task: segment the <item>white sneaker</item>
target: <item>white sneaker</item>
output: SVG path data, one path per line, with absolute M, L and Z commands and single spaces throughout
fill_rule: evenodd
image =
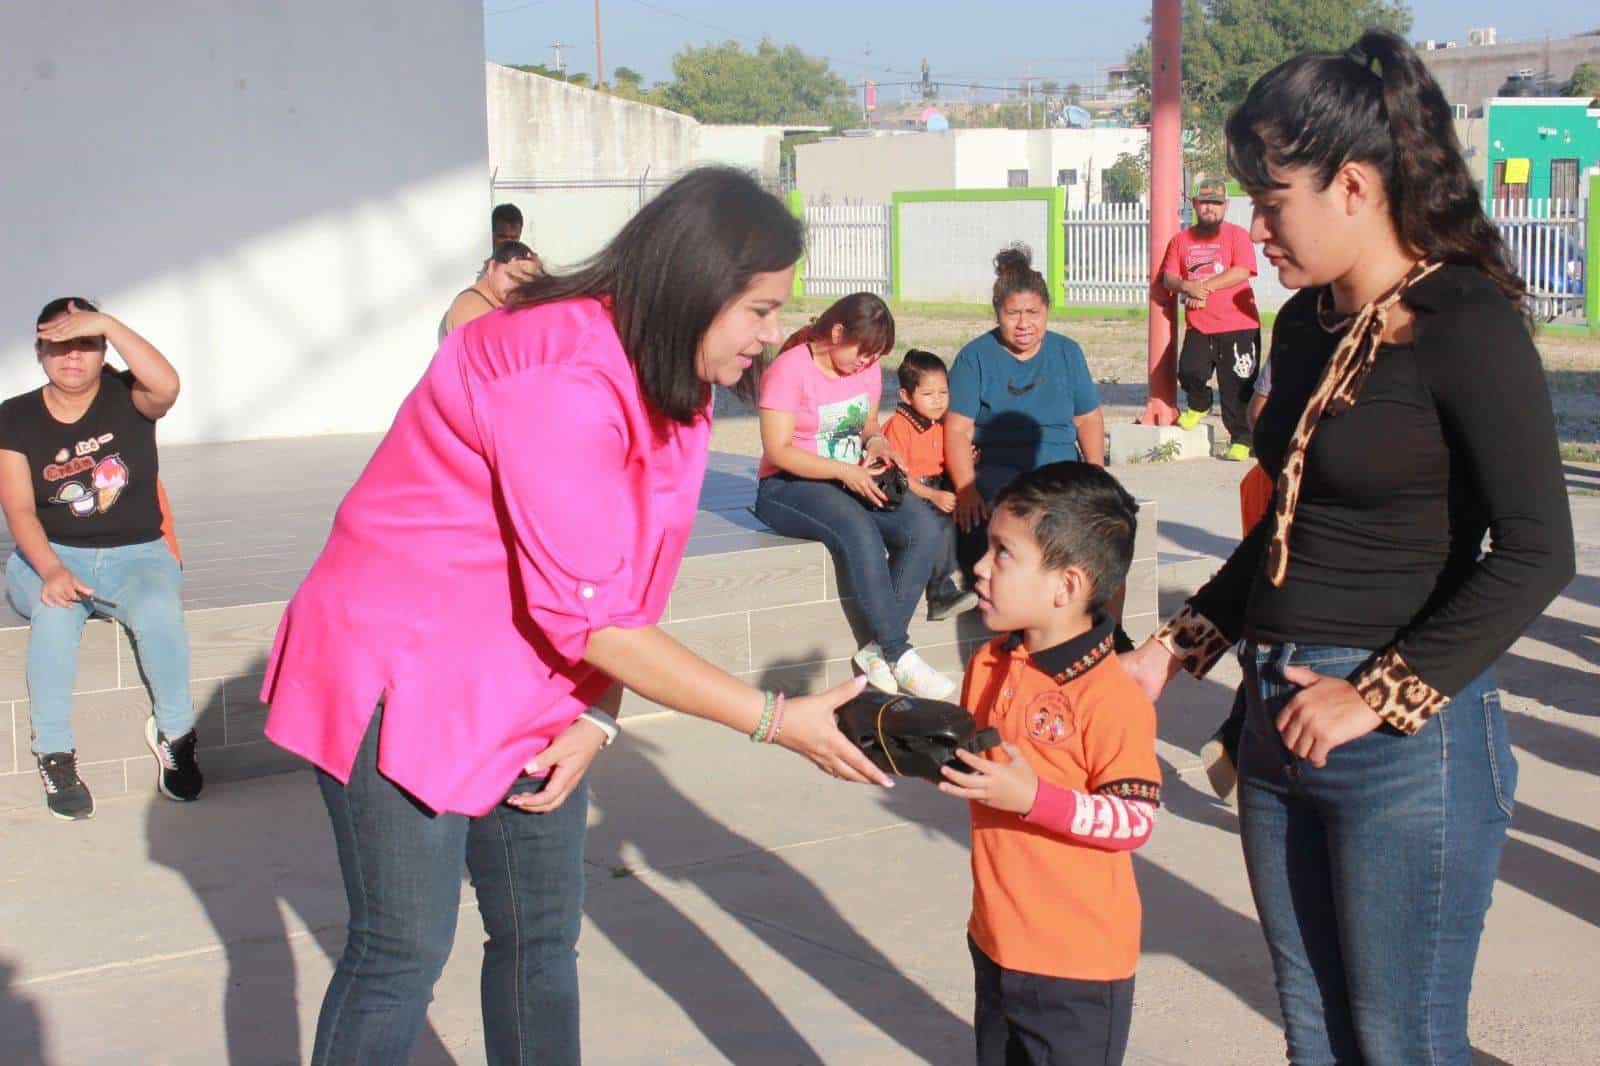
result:
M 884 692 L 892 694 L 898 693 L 899 689 L 893 672 L 887 660 L 883 657 L 881 648 L 877 642 L 872 642 L 859 649 L 852 658 L 853 663 L 864 672 L 872 686 Z
M 918 656 L 915 650 L 908 650 L 893 667 L 893 676 L 902 690 L 915 697 L 938 700 L 949 700 L 957 693 L 956 683 L 930 666 Z

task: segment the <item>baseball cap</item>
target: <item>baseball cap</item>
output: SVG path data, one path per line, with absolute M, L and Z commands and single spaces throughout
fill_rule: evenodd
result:
M 1198 202 L 1207 203 L 1227 203 L 1227 192 L 1226 183 L 1223 179 L 1215 177 L 1203 177 L 1197 180 L 1194 188 L 1193 199 Z

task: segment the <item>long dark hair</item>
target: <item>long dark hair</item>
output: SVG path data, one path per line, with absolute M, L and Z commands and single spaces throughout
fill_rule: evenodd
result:
M 783 270 L 794 264 L 803 251 L 803 231 L 799 219 L 748 175 L 732 168 L 711 166 L 689 170 L 636 213 L 608 245 L 573 273 L 535 278 L 514 291 L 507 304 L 513 311 L 575 297 L 609 297 L 616 328 L 624 350 L 637 373 L 644 398 L 665 417 L 690 425 L 706 408 L 711 389 L 696 374 L 696 357 L 702 338 L 718 313 L 760 274 Z
M 838 299 L 813 321 L 790 335 L 779 347 L 780 352 L 817 339 L 830 340 L 834 325 L 842 326 L 845 341 L 859 346 L 861 354 L 869 358 L 879 358 L 893 350 L 895 338 L 895 324 L 890 310 L 881 298 L 871 292 L 858 292 Z
M 1034 293 L 1048 307 L 1051 301 L 1048 285 L 1040 272 L 1032 268 L 1031 251 L 1025 244 L 1016 243 L 1000 251 L 994 258 L 996 277 L 993 289 L 993 307 L 997 317 L 1007 299 L 1019 293 Z
M 1371 164 L 1382 176 L 1393 224 L 1402 243 L 1434 259 L 1480 268 L 1511 300 L 1520 301 L 1526 292 L 1498 231 L 1485 216 L 1454 130 L 1451 112 L 1442 91 L 1413 49 L 1392 32 L 1370 29 L 1345 53 L 1307 53 L 1285 62 L 1259 78 L 1226 123 L 1229 170 L 1252 195 L 1287 186 L 1272 171 L 1292 167 L 1310 167 L 1322 189 L 1327 187 L 1339 167 L 1350 161 Z

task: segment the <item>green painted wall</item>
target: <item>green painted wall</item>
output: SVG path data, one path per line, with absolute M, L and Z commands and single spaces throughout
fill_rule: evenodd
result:
M 1492 182 L 1496 161 L 1523 158 L 1531 160 L 1527 195 L 1531 198 L 1551 197 L 1551 160 L 1577 158 L 1581 185 L 1585 170 L 1600 163 L 1600 109 L 1590 109 L 1582 99 L 1569 102 L 1520 104 L 1502 101 L 1491 101 L 1489 106 L 1487 171 L 1485 175 L 1485 200 L 1503 195 L 1488 187 Z

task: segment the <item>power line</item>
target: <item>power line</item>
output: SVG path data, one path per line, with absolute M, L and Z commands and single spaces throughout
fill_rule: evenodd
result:
M 673 17 L 686 22 L 729 35 L 732 38 L 748 42 L 757 40 L 747 35 L 739 33 L 728 28 L 677 12 L 646 0 L 632 0 L 635 4 L 662 15 Z
M 491 17 L 506 14 L 551 2 L 551 0 L 529 0 L 526 2 L 498 10 L 484 12 L 484 17 Z

